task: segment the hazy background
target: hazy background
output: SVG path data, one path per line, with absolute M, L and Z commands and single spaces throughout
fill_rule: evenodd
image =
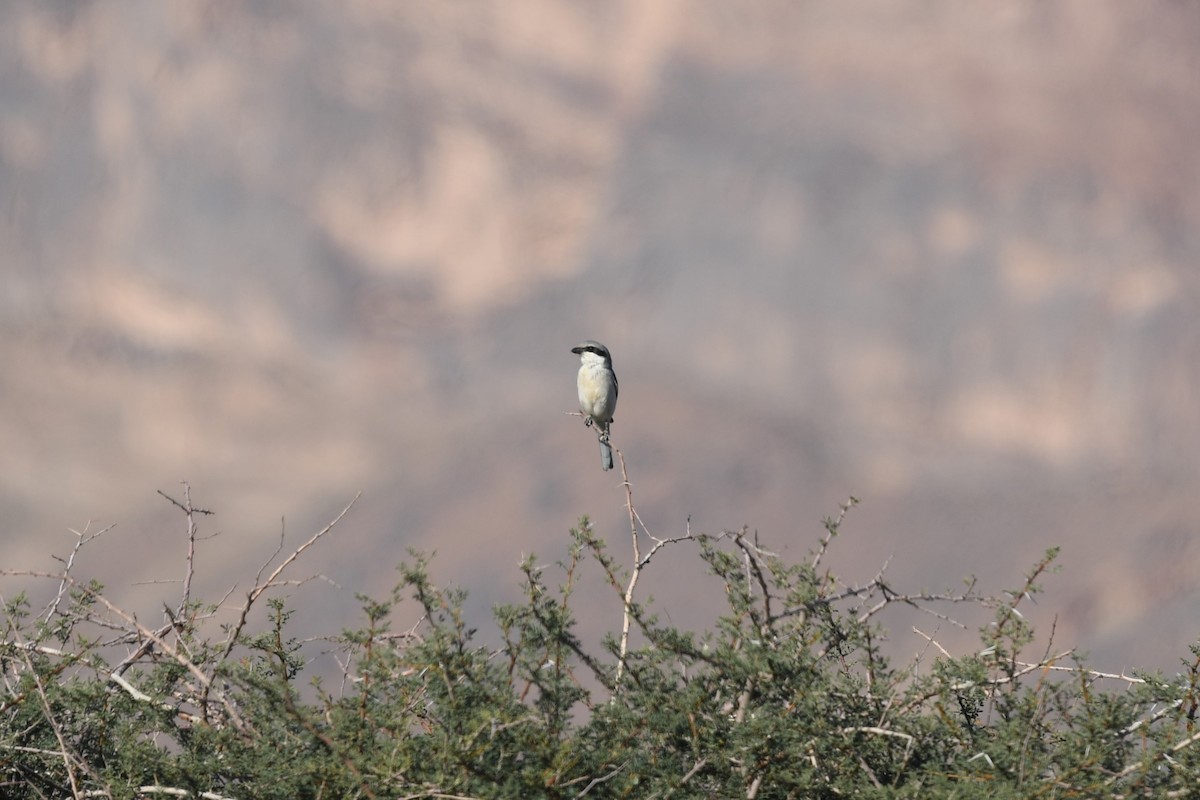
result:
M 292 547 L 364 492 L 352 515 L 296 569 L 336 580 L 298 591 L 302 630 L 331 632 L 356 620 L 354 592 L 387 593 L 407 546 L 437 551 L 434 577 L 469 587 L 479 623 L 492 603 L 516 601 L 521 553 L 562 558 L 569 528 L 586 512 L 623 558 L 629 542 L 619 476 L 600 472 L 595 442 L 575 416 L 575 342 L 592 337 L 611 346 L 622 389 L 613 440 L 626 456 L 640 514 L 658 536 L 751 525 L 766 544 L 798 558 L 849 494 L 860 497 L 831 561 L 850 580 L 868 580 L 887 557 L 898 587 L 943 589 L 974 572 L 988 592 L 1013 585 L 1049 545 L 1063 546 L 1062 566 L 1035 613 L 1058 620 L 1056 644 L 1089 650 L 1100 669 L 1174 665 L 1200 631 L 1200 402 L 1200 4 L 1173 2 L 703 2 L 624 0 L 425 3 L 27 0 L 0 6 L 0 567 L 54 569 L 84 526 L 118 525 L 85 553 L 79 568 L 153 621 L 178 588 L 160 581 L 183 575 L 183 520 L 154 490 L 179 495 L 181 478 L 216 516 L 204 520 L 197 580 L 209 600 L 247 582 L 276 546 L 283 516 Z M 683 550 L 655 561 L 643 584 L 681 624 L 702 621 L 711 598 Z M 619 625 L 617 609 L 597 578 L 584 581 L 578 615 L 592 632 Z M 921 647 L 906 623 L 892 634 L 902 647 Z

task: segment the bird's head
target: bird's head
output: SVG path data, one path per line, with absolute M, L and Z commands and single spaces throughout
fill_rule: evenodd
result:
M 611 366 L 611 356 L 606 346 L 594 340 L 587 340 L 572 348 L 570 352 L 580 355 L 581 362 L 585 363 L 594 358 L 600 360 L 607 366 Z

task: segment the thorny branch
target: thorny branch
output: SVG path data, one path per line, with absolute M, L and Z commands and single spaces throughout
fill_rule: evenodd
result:
M 230 656 L 255 602 L 269 588 L 303 583 L 309 579 L 283 580 L 279 577 L 307 549 L 336 526 L 358 499 L 358 495 L 326 526 L 298 547 L 263 580 L 262 575 L 269 563 L 265 564 L 240 611 L 237 625 L 232 630 L 220 654 L 207 672 L 197 664 L 184 640 L 179 637 L 174 643 L 168 639 L 172 630 L 179 631 L 193 624 L 195 619 L 189 618 L 197 536 L 196 514 L 210 515 L 211 511 L 195 507 L 190 496 L 190 486 L 184 482 L 184 499 L 180 501 L 159 491 L 166 499 L 184 512 L 187 523 L 187 565 L 180 599 L 174 609 L 164 606 L 167 623 L 153 630 L 137 620 L 136 616 L 113 603 L 91 582 L 78 579 L 73 573 L 81 549 L 109 530 L 112 526 L 91 534 L 75 531 L 76 541 L 68 558 L 58 560 L 64 564 L 61 573 L 29 570 L 0 570 L 0 575 L 50 579 L 58 581 L 57 591 L 41 617 L 46 624 L 64 613 L 61 602 L 70 590 L 86 601 L 98 604 L 107 612 L 107 616 L 84 611 L 74 622 L 85 620 L 101 628 L 117 631 L 120 635 L 102 646 L 133 642 L 139 644 L 106 673 L 109 680 L 135 700 L 171 709 L 169 704 L 159 703 L 133 685 L 123 675 L 132 665 L 156 651 L 184 668 L 200 689 L 201 697 L 195 701 L 202 717 L 197 718 L 181 709 L 175 709 L 183 718 L 195 721 L 208 721 L 210 696 L 215 698 L 229 724 L 245 734 L 249 729 L 235 705 L 224 691 L 213 686 L 216 672 Z M 69 651 L 15 639 L 0 644 L 24 654 L 30 670 L 29 653 L 63 658 L 75 657 Z
M 298 547 L 276 567 L 266 580 L 262 580 L 262 575 L 271 562 L 282 550 L 285 532 L 281 529 L 279 545 L 274 553 L 260 568 L 256 576 L 255 586 L 251 589 L 241 609 L 237 623 L 231 628 L 220 660 L 227 659 L 246 624 L 249 612 L 254 603 L 268 590 L 285 584 L 278 581 L 279 576 L 306 550 L 331 531 L 351 509 L 361 496 L 359 492 L 333 520 Z
M 84 528 L 83 532 L 70 530 L 76 537 L 76 541 L 68 557 L 63 561 L 64 565 L 63 575 L 57 591 L 53 600 L 45 612 L 44 619 L 48 623 L 53 619 L 66 592 L 68 585 L 68 577 L 74 565 L 76 557 L 82 547 L 112 529 L 114 525 L 110 525 L 92 534 L 88 534 L 87 530 L 90 526 L 90 522 Z
M 331 531 L 351 509 L 361 496 L 361 491 L 351 500 L 333 520 L 298 547 L 276 567 L 264 582 L 262 575 L 271 562 L 283 549 L 284 531 L 281 525 L 280 542 L 273 554 L 260 568 L 256 576 L 255 586 L 248 592 L 246 600 L 240 610 L 237 622 L 230 628 L 225 645 L 212 670 L 214 677 L 218 666 L 228 658 L 239 640 L 248 620 L 250 611 L 254 604 L 267 590 L 283 585 L 292 585 L 305 582 L 308 578 L 297 581 L 278 581 L 280 575 L 306 550 Z M 205 682 L 203 700 L 207 700 L 211 682 Z
M 860 502 L 856 497 L 852 496 L 840 506 L 839 515 L 834 519 L 824 519 L 825 532 L 813 557 L 811 567 L 816 570 L 827 551 L 832 539 L 836 536 L 845 517 L 849 510 Z
M 175 618 L 183 618 L 190 600 L 192 579 L 194 574 L 195 545 L 197 528 L 194 518 L 195 514 L 211 515 L 215 512 L 205 509 L 200 509 L 193 506 L 190 494 L 190 483 L 182 482 L 184 493 L 184 501 L 180 502 L 158 489 L 159 494 L 184 512 L 186 520 L 186 533 L 188 544 L 186 563 L 187 567 L 183 583 L 182 595 L 175 614 Z

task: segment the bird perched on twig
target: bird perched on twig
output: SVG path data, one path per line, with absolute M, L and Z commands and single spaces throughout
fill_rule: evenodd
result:
M 612 366 L 612 358 L 606 346 L 593 340 L 587 340 L 570 350 L 580 356 L 581 364 L 577 380 L 579 404 L 587 425 L 596 427 L 601 453 L 601 468 L 606 471 L 613 467 L 613 456 L 608 440 L 618 395 L 618 381 Z

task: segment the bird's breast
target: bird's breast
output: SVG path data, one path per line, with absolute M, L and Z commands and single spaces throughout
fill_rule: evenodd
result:
M 581 369 L 578 378 L 578 394 L 581 411 L 599 421 L 605 422 L 612 417 L 615 398 L 614 384 L 604 370 Z

